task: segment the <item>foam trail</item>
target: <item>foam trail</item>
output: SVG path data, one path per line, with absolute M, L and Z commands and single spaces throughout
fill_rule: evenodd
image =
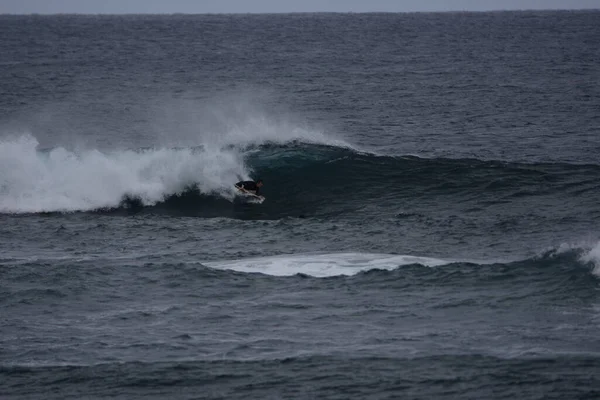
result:
M 431 258 L 402 255 L 359 253 L 336 253 L 332 254 L 300 255 L 284 255 L 268 257 L 251 258 L 240 260 L 206 262 L 202 264 L 211 268 L 253 273 L 261 273 L 274 276 L 292 276 L 300 273 L 316 277 L 327 277 L 344 275 L 349 276 L 354 275 L 360 272 L 375 269 L 393 270 L 403 265 L 418 264 L 432 267 L 447 264 L 447 261 Z
M 202 150 L 165 148 L 139 151 L 125 150 L 106 153 L 94 150 L 75 153 L 59 147 L 47 152 L 37 152 L 37 139 L 27 135 L 11 140 L 0 142 L 0 213 L 14 213 L 91 210 L 118 206 L 125 195 L 137 197 L 146 205 L 152 205 L 173 194 L 179 193 L 194 185 L 203 193 L 231 196 L 231 183 L 241 177 L 246 178 L 250 174 L 244 164 L 242 155 L 234 149 L 226 150 L 216 147 L 206 147 Z

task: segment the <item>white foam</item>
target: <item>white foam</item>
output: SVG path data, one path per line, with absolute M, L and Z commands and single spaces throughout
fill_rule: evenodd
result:
M 202 193 L 217 193 L 226 196 L 231 195 L 231 184 L 240 177 L 247 178 L 250 172 L 244 164 L 242 155 L 233 149 L 227 150 L 207 146 L 201 152 L 190 149 L 153 149 L 141 151 L 126 150 L 103 153 L 97 150 L 74 152 L 58 147 L 48 152 L 37 152 L 38 140 L 26 134 L 17 138 L 0 142 L 0 212 L 11 213 L 88 210 L 118 206 L 124 195 L 139 197 L 146 206 L 162 200 L 167 196 L 181 192 L 191 186 L 197 186 Z
M 594 269 L 592 271 L 593 274 L 600 277 L 600 242 L 597 242 L 592 248 L 584 253 L 581 257 L 581 261 L 586 263 L 590 263 L 594 265 Z
M 431 258 L 402 255 L 363 253 L 334 253 L 330 254 L 301 254 L 251 258 L 236 260 L 208 262 L 202 264 L 211 268 L 251 273 L 261 273 L 274 276 L 292 276 L 300 273 L 316 277 L 326 277 L 343 275 L 348 276 L 354 275 L 360 272 L 375 269 L 392 270 L 404 265 L 419 264 L 431 267 L 447 264 L 448 261 Z

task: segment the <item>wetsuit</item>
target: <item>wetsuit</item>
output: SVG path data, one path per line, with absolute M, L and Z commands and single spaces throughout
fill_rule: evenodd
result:
M 242 188 L 248 191 L 253 192 L 257 195 L 259 195 L 259 191 L 260 189 L 254 181 L 241 181 L 235 184 L 235 186 L 239 188 Z

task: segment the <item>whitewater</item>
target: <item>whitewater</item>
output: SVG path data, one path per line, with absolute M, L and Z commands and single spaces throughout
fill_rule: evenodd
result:
M 15 213 L 81 211 L 118 207 L 126 196 L 140 199 L 144 205 L 153 205 L 171 195 L 178 194 L 191 187 L 195 187 L 202 193 L 232 196 L 231 183 L 240 177 L 248 179 L 249 175 L 239 152 L 208 148 L 198 149 L 164 149 L 124 150 L 105 153 L 95 150 L 75 152 L 60 147 L 38 152 L 36 139 L 30 136 L 23 136 L 13 141 L 0 142 L 0 166 L 2 170 L 1 183 L 0 212 Z
M 198 144 L 190 147 L 167 147 L 135 149 L 100 150 L 94 149 L 68 149 L 61 146 L 40 150 L 38 140 L 31 134 L 8 136 L 0 140 L 0 212 L 7 213 L 64 212 L 96 210 L 121 207 L 125 200 L 135 199 L 145 206 L 152 206 L 170 197 L 195 189 L 201 195 L 220 197 L 232 201 L 235 194 L 233 184 L 238 181 L 252 179 L 252 169 L 244 159 L 262 145 L 278 145 L 295 142 L 333 145 L 354 148 L 343 140 L 331 139 L 320 132 L 291 126 L 287 123 L 270 121 L 262 117 L 248 117 L 242 126 L 235 126 L 225 133 L 219 134 L 212 132 L 201 133 L 193 142 Z

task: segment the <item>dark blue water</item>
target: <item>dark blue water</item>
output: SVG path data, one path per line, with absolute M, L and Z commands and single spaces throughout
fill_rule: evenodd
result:
M 0 16 L 0 397 L 5 398 L 89 398 L 158 399 L 226 398 L 595 399 L 600 397 L 600 246 L 598 224 L 600 217 L 600 12 L 540 12 L 409 14 L 330 14 L 162 16 Z M 253 204 L 235 194 L 232 184 L 249 178 L 263 178 L 265 203 Z

